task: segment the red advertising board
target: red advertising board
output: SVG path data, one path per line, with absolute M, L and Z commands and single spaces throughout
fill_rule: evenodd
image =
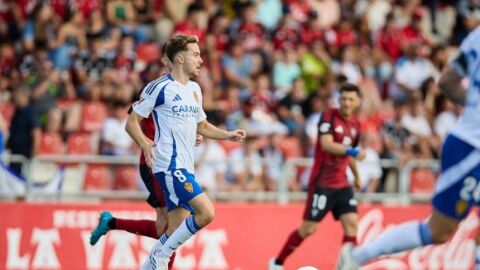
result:
M 0 269 L 139 269 L 155 240 L 114 230 L 92 247 L 88 243 L 91 229 L 96 225 L 99 212 L 107 208 L 116 216 L 127 218 L 144 219 L 155 219 L 155 212 L 143 203 L 64 204 L 0 203 Z M 262 204 L 216 203 L 216 220 L 196 235 L 177 252 L 175 270 L 266 270 L 269 258 L 277 254 L 288 235 L 300 224 L 304 205 L 296 204 L 282 206 L 274 204 Z M 417 270 L 428 269 L 471 269 L 473 264 L 475 245 L 473 240 L 478 222 L 476 215 L 472 214 L 462 225 L 449 244 L 424 248 L 382 259 L 368 265 L 363 269 L 413 269 Z M 287 261 L 285 269 L 289 270 L 309 265 L 328 270 L 333 269 L 342 237 L 340 225 L 329 216 L 319 226 L 317 233 L 305 241 Z M 422 219 L 428 215 L 430 207 L 414 205 L 406 207 L 362 206 L 359 227 L 359 242 L 369 241 L 394 224 L 411 219 Z

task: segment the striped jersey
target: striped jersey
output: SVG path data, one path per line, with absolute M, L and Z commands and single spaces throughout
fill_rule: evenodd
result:
M 196 82 L 188 81 L 185 85 L 173 79 L 170 73 L 147 84 L 143 89 L 139 100 L 132 105 L 133 111 L 147 119 L 151 113 L 155 126 L 155 131 L 154 142 L 156 143 L 154 164 L 152 169 L 153 173 L 162 172 L 170 172 L 182 168 L 193 174 L 194 170 L 194 149 L 198 123 L 206 119 L 206 115 L 203 110 L 202 105 L 202 96 L 200 87 Z

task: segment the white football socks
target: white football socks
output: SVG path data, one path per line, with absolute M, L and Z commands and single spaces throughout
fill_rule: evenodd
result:
M 171 234 L 165 242 L 160 250 L 160 258 L 170 258 L 171 254 L 182 244 L 190 238 L 197 232 L 201 229 L 196 223 L 194 219 L 194 215 L 191 215 L 183 221 L 179 227 Z
M 427 223 L 416 221 L 409 221 L 411 222 L 404 223 L 390 229 L 371 242 L 354 248 L 352 254 L 354 260 L 361 265 L 362 265 L 369 261 L 382 255 L 391 254 L 415 248 L 421 246 L 431 244 L 432 240 L 431 233 Z

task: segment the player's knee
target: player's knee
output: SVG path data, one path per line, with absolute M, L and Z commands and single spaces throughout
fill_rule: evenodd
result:
M 213 221 L 213 220 L 215 216 L 215 211 L 214 207 L 209 207 L 209 208 L 196 214 L 195 213 L 196 219 L 196 221 L 200 227 L 204 227 Z
M 455 231 L 455 228 L 445 227 L 444 228 L 434 229 L 432 229 L 432 239 L 433 243 L 437 244 L 441 244 L 447 242 L 450 237 L 452 236 Z
M 166 229 L 167 225 L 167 221 L 164 219 L 157 219 L 156 222 L 156 228 L 158 235 L 161 235 Z
M 344 223 L 345 232 L 349 235 L 356 235 L 357 231 L 357 222 L 355 221 L 349 221 Z
M 453 235 L 457 228 L 458 222 L 459 221 L 453 220 L 436 211 L 434 211 L 428 222 L 428 227 L 430 231 L 431 235 L 432 243 L 439 244 L 447 242 L 449 238 Z

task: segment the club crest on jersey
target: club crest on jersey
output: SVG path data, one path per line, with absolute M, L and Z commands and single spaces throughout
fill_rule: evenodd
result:
M 196 102 L 198 105 L 199 101 L 198 96 L 196 92 L 193 92 L 193 95 Z
M 335 128 L 335 132 L 340 133 L 344 133 L 344 130 L 342 126 L 338 126 Z
M 322 132 L 327 132 L 330 128 L 330 123 L 322 123 L 320 126 L 319 130 Z
M 193 192 L 193 187 L 191 183 L 187 182 L 183 184 L 185 185 L 184 186 L 185 190 L 186 190 L 191 193 Z
M 455 206 L 456 214 L 459 215 L 463 215 L 468 208 L 468 204 L 467 201 L 460 199 L 462 200 L 457 201 Z

